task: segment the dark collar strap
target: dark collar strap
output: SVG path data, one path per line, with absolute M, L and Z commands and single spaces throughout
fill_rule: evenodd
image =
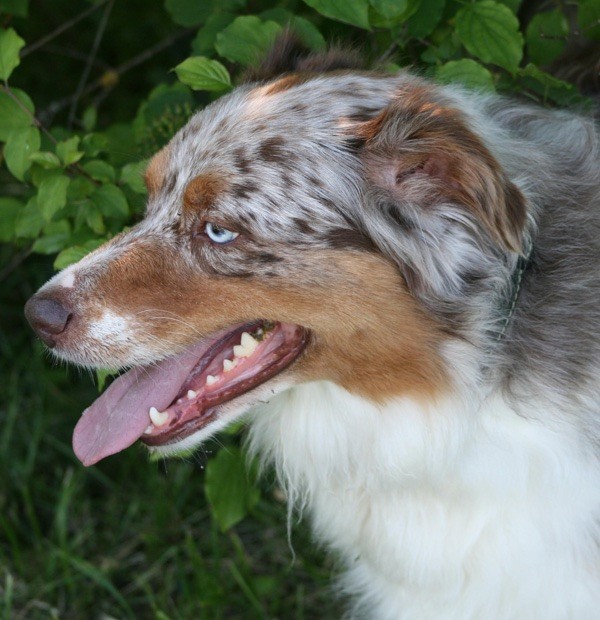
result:
M 510 321 L 513 315 L 521 288 L 524 273 L 529 265 L 533 249 L 532 241 L 528 238 L 525 242 L 525 252 L 519 256 L 515 269 L 511 277 L 511 293 L 508 299 L 508 304 L 505 310 L 505 317 L 500 330 L 495 336 L 496 341 L 501 341 L 504 337 Z

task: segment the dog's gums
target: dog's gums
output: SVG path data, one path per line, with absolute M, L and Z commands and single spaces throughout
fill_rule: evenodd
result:
M 220 404 L 230 401 L 264 383 L 285 369 L 301 354 L 308 342 L 308 332 L 300 326 L 266 321 L 257 321 L 236 326 L 199 342 L 177 356 L 166 359 L 152 366 L 134 368 L 120 377 L 86 410 L 76 426 L 73 438 L 73 449 L 85 465 L 91 465 L 126 448 L 139 439 L 152 447 L 178 442 L 218 418 Z

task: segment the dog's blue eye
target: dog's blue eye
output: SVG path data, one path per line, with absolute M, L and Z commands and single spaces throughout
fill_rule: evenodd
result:
M 218 244 L 224 244 L 228 243 L 232 241 L 237 237 L 239 233 L 234 232 L 217 225 L 210 222 L 207 222 L 204 229 L 207 236 L 214 242 Z

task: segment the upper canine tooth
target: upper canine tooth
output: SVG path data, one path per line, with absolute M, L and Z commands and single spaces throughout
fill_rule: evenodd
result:
M 259 342 L 248 333 L 243 331 L 241 338 L 241 344 L 233 346 L 233 352 L 235 357 L 248 357 L 252 355 L 257 347 Z
M 247 332 L 243 332 L 241 336 L 241 346 L 248 350 L 251 355 L 257 347 L 259 343 L 252 335 Z
M 223 362 L 223 368 L 225 372 L 232 370 L 235 366 L 236 365 L 234 361 L 227 359 L 226 358 Z
M 149 415 L 152 422 L 155 426 L 160 427 L 166 424 L 168 420 L 169 416 L 168 412 L 160 412 L 154 407 L 149 408 Z
M 210 385 L 209 386 L 213 384 L 218 380 L 217 377 L 216 377 L 212 375 L 207 375 L 206 378 L 206 385 Z
M 192 390 L 188 390 L 187 395 L 188 399 L 192 399 L 196 397 L 197 394 L 198 393 Z

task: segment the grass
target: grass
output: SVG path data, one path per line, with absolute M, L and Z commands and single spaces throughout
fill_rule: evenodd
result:
M 292 542 L 296 556 L 294 561 L 287 541 L 285 507 L 273 497 L 273 489 L 266 484 L 260 502 L 249 517 L 223 535 L 212 519 L 203 491 L 203 468 L 216 443 L 189 460 L 151 463 L 141 448 L 133 448 L 86 470 L 74 457 L 69 440 L 78 415 L 97 394 L 90 377 L 50 364 L 26 328 L 21 312 L 25 299 L 50 272 L 46 261 L 33 259 L 9 276 L 2 286 L 0 312 L 0 372 L 0 469 L 4 478 L 0 490 L 0 617 L 14 619 L 153 618 L 157 620 L 282 618 L 296 620 L 340 617 L 339 607 L 328 590 L 331 567 L 311 543 L 305 524 L 295 528 Z

